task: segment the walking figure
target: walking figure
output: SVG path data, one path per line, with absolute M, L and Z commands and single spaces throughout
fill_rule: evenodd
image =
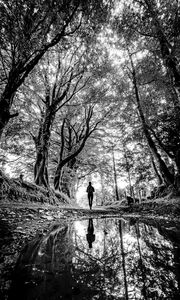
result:
M 89 248 L 92 248 L 92 244 L 95 240 L 94 228 L 93 223 L 93 219 L 91 218 L 90 217 L 87 231 L 86 238 L 87 239 L 89 246 Z
M 86 191 L 87 192 L 87 196 L 88 196 L 90 211 L 92 208 L 93 196 L 94 190 L 95 192 L 94 188 L 91 184 L 91 183 L 90 181 Z

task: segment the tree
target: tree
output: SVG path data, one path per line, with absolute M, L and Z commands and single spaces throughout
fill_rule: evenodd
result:
M 175 177 L 171 165 L 174 164 L 178 178 L 179 168 L 179 128 L 180 124 L 179 111 L 179 68 L 178 66 L 180 57 L 178 49 L 179 37 L 179 29 L 176 28 L 179 21 L 179 4 L 175 1 L 170 2 L 166 1 L 145 0 L 141 1 L 134 1 L 129 3 L 125 3 L 116 10 L 114 19 L 116 46 L 121 51 L 128 48 L 133 58 L 133 68 L 131 60 L 131 68 L 128 65 L 127 53 L 124 52 L 124 68 L 122 63 L 118 66 L 124 69 L 124 71 L 128 69 L 128 74 L 127 83 L 131 78 L 131 82 L 127 88 L 128 97 L 133 101 L 136 100 L 136 109 L 142 124 L 142 128 L 148 142 L 159 167 L 154 164 L 157 175 L 161 182 L 162 175 L 166 184 L 174 184 Z M 121 73 L 122 69 L 118 71 Z M 133 93 L 135 97 L 133 100 Z
M 155 30 L 155 36 L 159 43 L 162 58 L 167 69 L 170 80 L 177 93 L 180 102 L 180 80 L 179 61 L 179 57 L 178 48 L 180 31 L 179 27 L 180 21 L 179 9 L 179 5 L 177 1 L 173 1 L 170 3 L 161 1 L 160 7 L 158 9 L 157 1 L 153 0 L 144 0 L 143 6 L 145 15 L 148 16 L 149 21 L 149 26 L 153 25 L 153 29 Z M 179 101 L 177 106 L 179 108 Z
M 42 87 L 39 92 L 39 95 L 42 101 L 40 106 L 41 114 L 40 126 L 36 135 L 32 135 L 35 143 L 36 151 L 36 160 L 34 168 L 34 179 L 36 184 L 45 186 L 46 188 L 49 184 L 48 173 L 48 160 L 50 141 L 51 133 L 56 116 L 63 107 L 85 86 L 86 82 L 83 78 L 85 70 L 84 56 L 79 49 L 79 45 L 71 47 L 68 51 L 60 52 L 59 48 L 57 47 L 52 51 L 47 54 L 37 71 L 37 75 L 35 80 L 42 83 Z
M 18 112 L 11 113 L 12 104 L 14 103 L 15 96 L 18 89 L 46 52 L 60 42 L 63 44 L 66 37 L 70 36 L 81 29 L 80 34 L 88 39 L 89 34 L 93 29 L 98 30 L 106 18 L 109 6 L 104 5 L 103 1 L 98 2 L 93 0 L 87 2 L 80 0 L 76 1 L 72 0 L 66 1 L 62 0 L 57 2 L 52 0 L 48 1 L 35 2 L 32 0 L 19 1 L 13 0 L 5 1 L 1 1 L 0 6 L 0 16 L 1 20 L 0 31 L 1 35 L 0 42 L 1 47 L 0 54 L 0 71 L 1 75 L 0 90 L 0 138 L 5 127 L 11 118 L 17 116 Z M 97 22 L 99 16 L 99 24 Z
M 150 148 L 156 158 L 158 162 L 161 173 L 165 181 L 165 183 L 169 185 L 173 183 L 174 179 L 174 178 L 170 172 L 169 171 L 160 154 L 158 153 L 157 148 L 154 142 L 148 129 L 148 128 L 144 115 L 141 105 L 137 82 L 136 73 L 133 62 L 131 57 L 130 56 L 131 60 L 132 74 L 131 72 L 133 84 L 138 111 L 141 119 L 143 130 Z
M 68 118 L 68 114 L 64 119 L 61 128 L 61 132 L 60 136 L 61 140 L 60 147 L 58 162 L 56 168 L 54 179 L 54 187 L 57 191 L 59 189 L 66 193 L 70 196 L 69 188 L 70 184 L 69 180 L 67 180 L 67 174 L 65 174 L 63 179 L 63 169 L 65 165 L 72 171 L 75 166 L 76 162 L 76 158 L 80 153 L 83 149 L 85 145 L 87 140 L 90 136 L 96 129 L 101 120 L 97 120 L 92 123 L 93 111 L 93 106 L 89 106 L 88 108 L 85 108 L 84 118 L 81 120 L 75 120 Z
M 161 59 L 162 59 L 167 71 L 167 75 L 173 88 L 176 90 L 177 95 L 177 99 L 176 103 L 179 107 L 179 89 L 180 85 L 179 60 L 179 34 L 180 36 L 179 25 L 180 20 L 179 11 L 179 5 L 178 1 L 174 0 L 170 2 L 169 1 L 145 0 L 142 1 L 134 0 L 129 4 L 124 4 L 123 10 L 122 19 L 118 18 L 116 25 L 119 31 L 122 30 L 124 34 L 126 34 L 129 43 L 131 43 L 138 39 L 142 41 L 143 39 L 144 46 L 157 55 Z

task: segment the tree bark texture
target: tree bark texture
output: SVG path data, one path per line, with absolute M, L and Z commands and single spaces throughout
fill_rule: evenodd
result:
M 0 100 L 0 139 L 1 137 L 3 132 L 11 117 L 10 110 L 13 102 L 14 94 L 17 88 L 15 83 L 16 83 L 15 73 L 11 72 L 9 72 L 9 78 L 6 86 L 3 93 L 2 94 Z
M 59 190 L 65 193 L 70 197 L 73 197 L 72 192 L 71 194 L 72 180 L 73 180 L 70 175 L 71 169 L 73 172 L 74 165 L 76 160 L 75 159 L 76 153 L 72 160 L 67 161 L 66 159 L 65 159 L 58 163 L 55 174 L 54 181 L 54 186 L 55 190 Z M 70 171 L 68 175 L 67 172 L 64 168 L 66 165 Z M 71 162 L 73 161 L 74 163 Z
M 8 100 L 3 100 L 5 101 L 1 101 L 0 104 L 0 139 L 3 133 L 3 131 L 6 125 L 8 124 L 10 117 L 9 107 L 8 103 L 5 102 Z
M 63 167 L 60 178 L 59 184 L 59 188 L 63 193 L 67 194 L 70 199 L 74 199 L 75 197 L 75 183 L 76 179 L 75 175 L 76 167 L 75 169 L 74 165 L 71 165 L 71 161 L 67 164 L 67 168 L 66 166 Z
M 50 142 L 51 129 L 54 119 L 55 115 L 49 110 L 47 108 L 47 110 L 44 117 L 42 121 L 41 127 L 40 127 L 38 136 L 33 140 L 35 140 L 36 150 L 36 161 L 34 167 L 34 180 L 37 185 L 42 185 L 46 187 L 48 187 L 49 183 L 48 176 L 48 158 Z
M 158 183 L 159 185 L 163 184 L 163 180 L 160 174 L 159 173 L 159 172 L 154 161 L 154 159 L 151 153 L 150 152 L 151 156 L 151 160 L 154 171 L 158 179 Z

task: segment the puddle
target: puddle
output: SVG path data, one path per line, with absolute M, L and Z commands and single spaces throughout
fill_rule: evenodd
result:
M 179 299 L 180 285 L 180 245 L 174 234 L 172 228 L 165 230 L 158 226 L 154 227 L 146 223 L 139 222 L 133 219 L 126 220 L 115 218 L 105 218 L 103 219 L 90 219 L 55 225 L 47 235 L 32 241 L 22 251 L 17 262 L 14 272 L 8 299 L 33 300 L 78 299 L 82 299 L 86 300 L 91 299 L 113 300 L 132 299 Z

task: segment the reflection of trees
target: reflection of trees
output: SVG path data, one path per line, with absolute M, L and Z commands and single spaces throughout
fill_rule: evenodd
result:
M 153 253 L 153 257 L 152 264 L 159 272 L 159 285 L 162 291 L 164 290 L 164 295 L 170 299 L 179 299 L 180 289 L 180 238 L 178 234 L 174 231 L 170 229 L 170 230 L 163 226 L 159 226 L 159 224 L 153 221 L 151 222 L 148 223 L 152 223 L 154 227 L 150 226 L 152 227 L 154 232 L 155 232 L 149 241 L 146 236 L 145 241 L 146 243 Z M 143 226 L 148 227 L 144 224 Z
M 148 286 L 153 286 L 155 291 L 155 289 L 159 289 L 159 294 L 170 299 L 173 298 L 174 293 L 176 293 L 176 287 L 175 277 L 173 273 L 172 264 L 173 266 L 172 246 L 170 242 L 164 241 L 163 237 L 159 235 L 157 229 L 153 227 L 153 231 L 156 233 L 152 238 L 151 236 L 151 232 L 150 231 L 147 239 L 147 234 L 144 238 L 144 242 L 146 243 L 146 248 L 149 249 L 149 253 L 151 250 L 151 255 L 148 255 L 148 253 L 145 253 L 144 258 L 147 262 L 148 260 L 151 267 L 151 271 L 149 267 L 148 270 L 148 282 Z M 153 279 L 155 275 L 157 279 L 155 284 L 154 280 Z M 153 237 L 155 236 L 156 234 L 156 238 Z
M 175 231 L 171 229 L 170 230 L 165 228 L 166 227 L 161 226 L 161 227 L 157 225 L 157 226 L 159 233 L 166 237 L 170 242 L 171 240 L 172 245 L 173 251 L 172 250 L 174 257 L 174 265 L 172 268 L 176 277 L 176 279 L 178 284 L 179 294 L 180 292 L 180 238 L 179 233 L 180 227 L 179 230 Z M 176 224 L 174 225 L 177 226 L 173 228 L 175 229 L 177 227 L 178 229 L 178 225 Z
M 16 266 L 12 286 L 10 293 L 9 299 L 49 299 L 57 299 L 58 295 L 62 295 L 66 299 L 71 299 L 73 282 L 71 274 L 72 266 L 73 247 L 72 240 L 72 228 L 65 225 L 61 226 L 55 226 L 46 237 L 38 238 L 34 240 L 25 247 L 18 260 Z
M 114 221 L 101 220 L 95 227 L 97 232 L 101 233 L 101 239 L 98 239 L 96 234 L 96 249 L 95 247 L 90 251 L 88 250 L 87 245 L 84 240 L 83 236 L 76 236 L 76 247 L 75 256 L 73 260 L 73 264 L 74 268 L 73 273 L 75 277 L 79 279 L 80 284 L 88 285 L 100 298 L 96 299 L 117 299 L 117 296 L 123 295 L 123 287 L 122 266 L 120 258 L 120 245 L 118 237 L 118 231 L 112 229 L 112 224 L 114 227 Z
M 137 239 L 138 252 L 139 258 L 139 266 L 138 266 L 140 270 L 141 274 L 142 290 L 142 294 L 144 298 L 145 299 L 149 299 L 147 298 L 146 285 L 146 269 L 143 263 L 142 255 L 141 250 L 140 240 L 140 236 L 139 223 L 136 223 L 135 226 L 136 233 Z
M 157 229 L 151 226 L 147 226 L 144 224 L 138 224 L 138 223 L 133 226 L 132 225 L 131 234 L 138 239 L 134 249 L 133 268 L 129 268 L 130 282 L 134 281 L 135 287 L 141 287 L 141 294 L 143 297 L 143 299 L 158 299 L 162 296 L 162 299 L 175 299 L 176 295 L 178 295 L 177 284 L 175 280 L 175 275 L 173 272 L 173 266 L 172 245 L 169 241 L 165 240 L 163 236 L 160 235 Z
M 17 263 L 12 287 L 9 299 L 15 299 L 15 295 L 19 300 L 32 299 L 44 300 L 59 299 L 82 299 L 86 300 L 95 299 L 109 300 L 122 299 L 178 299 L 179 267 L 179 240 L 167 231 L 140 222 L 124 220 L 108 219 L 99 219 L 94 221 L 94 232 L 96 236 L 92 249 L 89 246 L 86 237 L 89 220 L 81 221 L 81 231 L 74 224 L 67 225 L 55 226 L 47 236 L 36 239 L 26 246 L 24 250 L 21 254 Z M 167 239 L 163 238 L 163 233 Z M 82 223 L 84 227 L 82 231 Z
M 127 278 L 126 273 L 125 258 L 124 247 L 123 240 L 122 225 L 122 220 L 119 221 L 119 225 L 120 241 L 121 248 L 122 262 L 122 267 L 123 271 L 124 283 L 125 295 L 125 299 L 128 300 L 128 293 Z

